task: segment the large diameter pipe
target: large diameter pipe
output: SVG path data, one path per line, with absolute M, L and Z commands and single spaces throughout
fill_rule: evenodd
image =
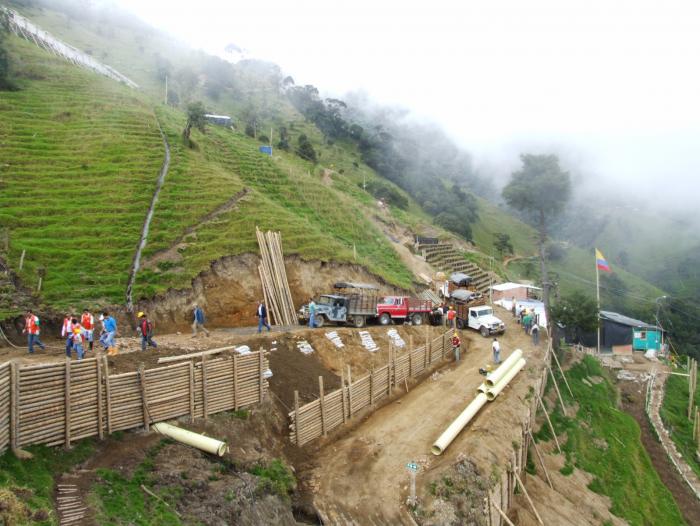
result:
M 469 422 L 487 401 L 487 395 L 483 393 L 478 393 L 474 399 L 454 421 L 450 425 L 442 434 L 432 446 L 431 451 L 434 455 L 440 455 Z
M 489 401 L 493 401 L 508 384 L 526 364 L 526 359 L 521 358 L 515 365 L 511 367 L 504 377 L 492 388 L 487 391 L 486 395 Z
M 184 444 L 195 447 L 206 452 L 220 456 L 224 455 L 229 448 L 225 442 L 196 433 L 162 422 L 153 425 L 152 428 L 157 432 Z
M 498 383 L 518 361 L 522 356 L 523 353 L 521 349 L 516 349 L 499 367 L 488 375 L 485 381 L 488 387 L 492 387 Z

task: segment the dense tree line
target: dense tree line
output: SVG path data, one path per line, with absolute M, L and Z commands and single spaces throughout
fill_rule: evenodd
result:
M 478 218 L 478 204 L 473 194 L 489 195 L 492 191 L 491 186 L 476 175 L 470 157 L 451 142 L 443 132 L 436 127 L 412 121 L 407 118 L 405 112 L 388 108 L 372 108 L 368 102 L 359 96 L 351 96 L 349 102 L 333 98 L 322 99 L 314 86 L 293 86 L 289 81 L 285 87 L 289 99 L 298 110 L 321 130 L 327 140 L 345 140 L 356 144 L 363 161 L 380 175 L 393 182 L 412 196 L 426 212 L 435 217 L 436 223 L 468 240 L 472 239 L 472 225 Z

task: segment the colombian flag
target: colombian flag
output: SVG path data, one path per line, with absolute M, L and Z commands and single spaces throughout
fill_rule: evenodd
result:
M 611 272 L 611 269 L 609 265 L 603 256 L 603 255 L 596 247 L 595 251 L 596 263 L 597 269 L 602 270 L 607 272 Z

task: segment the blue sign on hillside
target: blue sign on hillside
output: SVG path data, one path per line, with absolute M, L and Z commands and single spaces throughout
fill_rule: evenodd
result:
M 260 146 L 259 149 L 260 152 L 266 154 L 270 156 L 272 156 L 272 146 Z

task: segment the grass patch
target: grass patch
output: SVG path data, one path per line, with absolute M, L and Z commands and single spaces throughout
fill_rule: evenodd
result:
M 22 496 L 22 500 L 32 512 L 43 510 L 49 512 L 49 518 L 45 521 L 39 521 L 38 524 L 50 525 L 57 524 L 56 516 L 53 505 L 54 478 L 89 458 L 94 450 L 94 442 L 90 440 L 82 440 L 74 445 L 73 449 L 67 450 L 56 447 L 37 446 L 26 448 L 34 457 L 28 460 L 20 460 L 9 449 L 0 458 L 0 486 L 6 489 L 18 490 Z
M 672 439 L 685 460 L 695 473 L 700 477 L 700 464 L 696 458 L 697 445 L 692 436 L 693 422 L 687 416 L 689 389 L 687 377 L 669 375 L 665 385 L 665 394 L 660 414 L 665 426 L 669 431 Z M 695 404 L 700 407 L 700 389 L 695 394 Z
M 617 409 L 617 390 L 597 360 L 587 355 L 584 360 L 567 371 L 566 375 L 579 408 L 575 417 L 564 417 L 558 405 L 551 415 L 552 421 L 559 436 L 566 433 L 567 441 L 561 446 L 566 458 L 566 464 L 561 471 L 565 474 L 576 467 L 595 476 L 589 487 L 593 492 L 609 496 L 612 502 L 611 512 L 627 521 L 632 525 L 645 525 L 649 524 L 674 526 L 685 523 L 671 494 L 659 478 L 641 441 L 641 432 L 634 418 Z M 589 386 L 582 381 L 589 376 L 602 376 L 605 381 Z M 547 439 L 551 435 L 547 426 L 542 426 L 541 431 L 536 435 L 538 440 Z M 571 400 L 567 392 L 561 392 L 565 399 Z M 607 447 L 601 447 L 602 439 L 607 443 Z
M 163 446 L 167 444 L 169 440 L 164 440 L 149 450 L 144 460 L 137 468 L 131 476 L 127 477 L 114 470 L 104 469 L 98 470 L 99 481 L 94 487 L 90 497 L 97 514 L 97 522 L 102 525 L 121 526 L 131 525 L 146 526 L 156 524 L 166 526 L 182 524 L 174 512 L 176 500 L 182 496 L 173 491 L 169 492 L 161 492 L 160 497 L 169 503 L 171 507 L 145 493 L 141 487 L 142 483 L 147 488 L 150 482 L 149 474 L 152 470 L 154 458 Z
M 281 459 L 273 459 L 272 461 L 263 464 L 259 464 L 251 469 L 250 473 L 260 478 L 261 489 L 271 491 L 288 500 L 289 494 L 296 487 L 296 482 L 293 474 Z

